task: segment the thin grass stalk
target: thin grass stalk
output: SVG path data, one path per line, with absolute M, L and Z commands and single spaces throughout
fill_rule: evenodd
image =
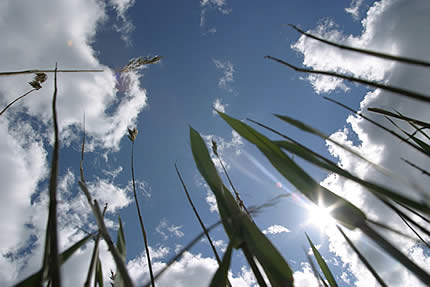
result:
M 408 222 L 402 215 L 399 215 L 399 216 L 405 224 L 406 226 L 407 224 L 408 228 L 410 228 L 412 232 L 416 235 L 425 246 L 430 249 L 430 246 L 420 235 Z
M 382 287 L 388 287 L 383 280 L 367 260 L 356 247 L 353 243 L 347 236 L 344 232 L 341 227 L 337 225 L 337 227 L 338 229 L 345 239 L 350 247 L 352 248 L 357 255 L 361 261 L 371 273 Z
M 156 280 L 174 263 L 180 258 L 182 257 L 182 255 L 197 243 L 199 242 L 201 238 L 206 234 L 203 230 L 202 232 L 197 235 L 192 241 L 183 248 L 170 260 L 166 263 L 165 267 L 164 267 L 154 276 L 154 280 Z M 222 223 L 221 219 L 213 224 L 206 228 L 207 232 L 209 232 L 216 227 Z M 151 281 L 144 285 L 144 287 L 148 287 L 151 285 Z
M 90 69 L 62 70 L 44 70 L 34 69 L 32 70 L 15 71 L 11 72 L 0 72 L 0 76 L 10 76 L 24 74 L 47 73 L 66 73 L 85 72 L 102 72 L 105 70 L 97 69 Z
M 254 258 L 247 245 L 246 244 L 242 244 L 241 248 L 251 268 L 260 287 L 267 287 L 267 285 L 258 267 L 255 262 Z
M 61 278 L 59 265 L 58 244 L 57 215 L 57 180 L 58 174 L 59 152 L 59 131 L 57 119 L 56 103 L 57 97 L 57 64 L 54 71 L 54 91 L 52 103 L 53 124 L 54 130 L 54 147 L 51 166 L 49 188 L 49 210 L 47 232 L 49 235 L 49 251 L 48 274 L 51 281 L 54 286 L 61 286 Z
M 430 155 L 426 153 L 421 149 L 414 144 L 410 142 L 392 130 L 389 129 L 375 121 L 365 116 L 361 113 L 357 112 L 351 108 L 333 99 L 324 96 L 323 98 L 342 107 L 366 120 L 384 130 L 402 141 L 407 144 L 414 149 L 426 155 L 426 156 L 430 156 Z
M 399 62 L 426 67 L 430 67 L 430 63 L 421 60 L 408 58 L 404 57 L 396 56 L 384 53 L 364 49 L 356 48 L 336 43 L 319 37 L 309 33 L 305 32 L 296 26 L 291 24 L 288 25 L 298 32 L 308 37 L 324 43 L 338 48 L 347 50 L 376 57 Z
M 102 213 L 98 204 L 97 200 L 92 200 L 91 196 L 87 187 L 84 175 L 83 168 L 85 145 L 85 125 L 84 125 L 83 138 L 81 153 L 80 172 L 81 179 L 78 183 L 81 189 L 85 195 L 93 213 L 95 217 L 97 224 L 99 228 L 99 232 L 107 244 L 110 251 L 113 257 L 118 270 L 121 274 L 123 280 L 126 287 L 133 287 L 134 285 L 129 274 L 128 273 L 127 268 L 112 240 L 106 227 Z M 84 122 L 85 123 L 85 117 L 84 118 Z
M 396 114 L 382 109 L 369 107 L 367 110 L 372 112 L 377 113 L 388 116 L 411 122 L 424 127 L 430 128 L 430 123 L 411 118 L 410 117 L 402 116 Z
M 234 186 L 230 177 L 223 163 L 221 158 L 216 150 L 216 144 L 214 144 L 215 142 L 213 141 L 213 149 L 214 153 L 219 161 L 223 170 L 236 197 L 236 200 L 240 208 L 244 210 L 251 220 L 253 220 L 246 206 L 243 201 L 243 199 L 242 201 L 238 192 Z M 214 147 L 215 145 L 215 149 Z
M 100 232 L 98 232 L 95 241 L 94 246 L 90 263 L 89 269 L 86 280 L 84 284 L 85 287 L 89 287 L 91 283 L 92 274 L 93 274 L 95 266 L 97 265 L 97 261 L 99 253 L 99 244 L 100 236 L 101 238 Z M 107 208 L 107 203 L 106 203 L 103 210 L 103 216 L 104 218 Z
M 396 203 L 406 209 L 410 212 L 419 217 L 423 220 L 427 222 L 428 223 L 430 223 L 430 220 L 424 216 L 413 209 L 402 203 L 395 200 Z
M 186 186 L 183 180 L 179 170 L 175 162 L 175 166 L 176 172 L 178 176 L 183 187 L 184 191 L 191 206 L 199 222 L 199 223 L 203 230 L 205 234 L 214 253 L 216 259 L 219 265 L 221 265 L 221 260 L 216 249 L 206 228 L 198 212 L 193 203 L 189 194 Z
M 384 229 L 393 233 L 401 236 L 410 240 L 418 242 L 418 240 L 414 237 L 406 234 L 394 228 L 382 223 L 371 219 L 367 219 L 366 222 L 374 225 L 380 228 Z
M 0 116 L 11 106 L 16 102 L 21 99 L 23 98 L 32 92 L 38 89 L 31 89 L 31 90 L 21 96 L 17 98 L 11 102 L 0 112 Z
M 372 228 L 366 224 L 360 228 L 362 232 L 368 236 L 374 242 L 387 253 L 397 261 L 400 263 L 415 275 L 419 279 L 425 284 L 429 284 L 427 283 L 430 282 L 430 275 L 406 256 Z
M 133 161 L 134 155 L 134 140 L 132 140 L 131 161 L 132 182 L 133 184 L 133 192 L 137 210 L 138 215 L 141 229 L 144 241 L 146 253 L 146 255 L 148 263 L 148 267 L 150 275 L 152 287 L 155 287 L 155 282 L 152 268 L 151 259 L 149 251 L 149 247 L 146 233 L 143 222 L 143 218 L 142 218 L 138 200 L 136 192 L 135 182 L 134 169 L 134 165 Z
M 397 87 L 390 86 L 382 84 L 376 82 L 354 77 L 341 74 L 334 72 L 318 70 L 314 70 L 303 68 L 298 67 L 291 64 L 275 57 L 269 56 L 265 56 L 265 58 L 270 59 L 277 62 L 282 64 L 298 72 L 321 75 L 330 76 L 342 79 L 349 81 L 354 82 L 388 91 L 397 94 L 417 100 L 429 103 L 430 101 L 430 97 L 426 95 L 416 92 L 404 89 Z
M 418 228 L 424 233 L 428 236 L 430 236 L 430 231 L 429 231 L 420 225 L 416 222 L 410 217 L 406 214 L 400 210 L 398 208 L 388 201 L 383 199 L 381 199 L 384 203 L 394 211 L 406 224 L 418 237 L 424 244 L 428 246 L 428 243 L 423 240 L 421 236 L 419 236 L 415 230 L 407 223 L 404 221 L 407 221 L 411 223 Z

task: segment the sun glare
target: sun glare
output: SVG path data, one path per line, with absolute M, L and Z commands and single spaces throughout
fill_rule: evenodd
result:
M 330 214 L 330 209 L 325 207 L 313 205 L 308 208 L 309 223 L 320 228 L 324 228 L 328 225 L 333 224 L 333 219 Z

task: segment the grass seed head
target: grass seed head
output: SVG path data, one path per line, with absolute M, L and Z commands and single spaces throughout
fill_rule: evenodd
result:
M 212 139 L 212 149 L 215 155 L 218 156 L 217 149 L 217 145 L 216 141 Z
M 134 142 L 137 136 L 138 132 L 139 131 L 135 128 L 132 129 L 128 128 L 128 132 L 129 132 L 128 136 L 131 141 Z
M 47 78 L 47 74 L 46 74 L 42 72 L 40 73 L 35 73 L 35 75 L 34 79 L 30 82 L 29 83 L 34 89 L 38 90 L 42 88 L 41 83 L 45 82 Z

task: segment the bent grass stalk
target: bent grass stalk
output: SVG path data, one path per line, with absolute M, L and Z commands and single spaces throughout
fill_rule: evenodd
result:
M 132 174 L 133 192 L 137 210 L 139 220 L 145 246 L 146 254 L 151 281 L 152 287 L 155 287 L 155 281 L 152 269 L 151 259 L 150 255 L 149 248 L 146 231 L 145 230 L 141 213 L 137 196 L 136 191 L 135 183 L 134 168 L 133 160 L 134 158 L 134 145 L 136 137 L 138 132 L 136 128 L 132 129 L 134 130 L 128 129 L 129 133 L 128 137 L 132 143 L 131 156 L 131 170 Z

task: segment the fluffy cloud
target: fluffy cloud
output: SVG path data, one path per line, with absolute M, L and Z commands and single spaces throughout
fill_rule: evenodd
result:
M 263 230 L 263 233 L 266 234 L 275 234 L 286 233 L 290 232 L 290 230 L 284 226 L 275 224 L 268 227 L 267 229 Z
M 293 275 L 295 286 L 300 287 L 316 287 L 320 286 L 318 282 L 318 281 L 314 275 L 310 266 L 306 263 L 302 263 L 302 271 L 294 271 Z
M 228 106 L 227 104 L 223 104 L 221 103 L 221 99 L 217 98 L 214 102 L 213 104 L 213 108 L 212 112 L 214 116 L 218 115 L 217 111 L 219 111 L 223 113 L 225 113 L 225 109 L 227 105 Z
M 310 32 L 320 35 L 325 38 L 353 46 L 416 58 L 428 59 L 429 40 L 421 35 L 426 34 L 427 15 L 430 11 L 430 3 L 418 1 L 382 0 L 374 3 L 369 9 L 366 16 L 362 21 L 362 33 L 356 36 L 343 34 L 333 22 L 327 21 Z M 303 64 L 309 67 L 351 74 L 355 76 L 384 82 L 390 85 L 398 86 L 425 93 L 430 89 L 428 79 L 429 71 L 420 68 L 378 59 L 336 49 L 301 36 L 293 46 L 304 55 Z M 429 179 L 420 176 L 419 172 L 408 167 L 399 157 L 403 157 L 426 169 L 430 166 L 426 159 L 378 128 L 355 116 L 350 116 L 346 121 L 348 125 L 331 136 L 337 140 L 359 152 L 366 157 L 390 169 L 395 173 L 408 177 L 418 185 L 424 187 L 430 183 Z M 348 199 L 367 213 L 371 218 L 388 223 L 406 232 L 405 228 L 396 216 L 360 186 L 335 175 L 331 175 L 324 180 L 323 185 Z M 368 112 L 367 107 L 379 107 L 400 112 L 425 121 L 430 121 L 428 109 L 425 105 L 379 90 L 374 90 L 367 93 L 361 103 L 360 112 L 381 123 L 385 123 L 384 118 Z M 365 242 L 359 233 L 347 233 L 355 240 L 358 247 L 373 264 L 390 286 L 403 286 L 406 281 L 409 285 L 420 286 L 415 278 L 387 256 L 383 255 L 372 246 Z M 339 164 L 364 179 L 380 182 L 410 196 L 414 195 L 410 185 L 405 185 L 394 179 L 385 177 L 348 153 L 329 144 L 329 151 L 339 159 Z M 376 286 L 375 281 L 346 244 L 336 229 L 326 229 L 330 242 L 330 250 L 339 256 L 356 278 L 355 286 Z M 419 265 L 426 269 L 428 258 L 420 247 L 409 241 L 385 233 L 402 251 L 410 256 Z M 317 92 L 328 92 L 337 88 L 348 89 L 342 81 L 319 77 L 308 77 L 309 80 Z M 356 145 L 350 138 L 350 133 L 355 133 L 358 139 Z M 408 126 L 398 123 L 407 130 L 412 130 Z M 359 5 L 361 1 L 355 1 L 353 5 Z

